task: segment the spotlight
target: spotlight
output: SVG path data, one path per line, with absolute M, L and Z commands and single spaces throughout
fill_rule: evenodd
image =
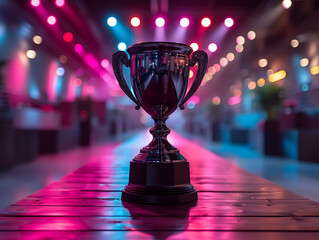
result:
M 36 51 L 32 50 L 28 50 L 27 52 L 26 50 L 26 56 L 30 59 L 34 59 L 35 58 L 37 54 L 36 55 Z
M 290 8 L 292 4 L 292 1 L 290 0 L 283 0 L 282 2 L 282 6 L 286 9 Z
M 56 24 L 57 19 L 56 21 L 56 17 L 52 16 L 49 16 L 47 20 L 48 24 L 52 25 Z
M 110 17 L 107 19 L 107 23 L 110 27 L 114 27 L 117 23 L 117 19 L 114 17 Z
M 184 17 L 184 19 L 183 17 L 180 21 L 180 25 L 183 27 L 185 27 L 189 26 L 190 22 L 189 19 Z
M 192 51 L 197 51 L 199 49 L 199 45 L 196 43 L 192 43 L 191 45 L 190 43 L 190 47 L 194 50 Z
M 31 0 L 30 2 L 33 7 L 38 7 L 40 4 L 41 3 L 40 0 Z
M 229 28 L 233 26 L 234 22 L 235 21 L 231 18 L 226 18 L 224 22 L 225 26 Z
M 133 17 L 131 20 L 131 25 L 134 27 L 138 27 L 140 24 L 140 19 L 137 17 Z
M 59 76 L 63 76 L 65 72 L 64 68 L 60 67 L 59 66 L 56 70 L 56 74 Z
M 163 27 L 165 24 L 165 20 L 161 17 L 160 17 L 156 19 L 155 23 L 157 27 Z
M 214 43 L 210 43 L 212 44 L 209 44 L 208 48 L 210 52 L 216 52 L 217 48 L 218 48 L 216 44 Z
M 205 27 L 209 27 L 211 24 L 211 20 L 207 17 L 206 17 L 202 19 L 201 22 L 202 26 Z
M 118 50 L 123 51 L 125 51 L 127 47 L 125 43 L 123 42 L 122 42 L 118 44 Z
M 56 6 L 60 7 L 64 6 L 65 2 L 64 0 L 55 0 L 55 2 Z

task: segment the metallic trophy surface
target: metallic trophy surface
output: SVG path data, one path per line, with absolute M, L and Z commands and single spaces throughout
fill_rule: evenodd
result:
M 200 85 L 206 70 L 208 60 L 207 55 L 204 51 L 199 50 L 193 53 L 191 58 L 192 48 L 183 44 L 168 42 L 146 42 L 132 45 L 127 50 L 130 56 L 130 60 L 125 52 L 119 51 L 114 53 L 112 59 L 113 69 L 118 82 L 121 88 L 130 99 L 137 105 L 136 109 L 142 108 L 151 116 L 156 124 L 149 130 L 153 137 L 152 141 L 148 145 L 141 149 L 139 154 L 130 162 L 130 170 L 129 183 L 122 192 L 122 200 L 132 202 L 154 204 L 172 204 L 190 202 L 197 200 L 197 193 L 194 188 L 190 183 L 189 162 L 180 154 L 178 149 L 173 146 L 168 142 L 167 137 L 170 131 L 165 122 L 170 114 L 178 107 L 184 110 L 184 105 L 187 101 L 196 91 Z M 187 94 L 186 93 L 188 83 L 190 67 L 194 66 L 198 64 L 196 76 L 192 85 Z M 130 68 L 130 75 L 134 96 L 131 91 L 124 77 L 123 70 L 123 65 Z

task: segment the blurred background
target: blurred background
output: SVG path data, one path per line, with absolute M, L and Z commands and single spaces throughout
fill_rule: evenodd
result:
M 119 50 L 125 51 L 127 47 L 137 42 L 152 41 L 172 41 L 190 45 L 194 50 L 201 49 L 209 54 L 208 68 L 200 88 L 187 103 L 185 111 L 177 110 L 170 117 L 168 125 L 171 129 L 202 142 L 208 148 L 237 162 L 244 158 L 239 164 L 262 175 L 282 175 L 249 168 L 261 159 L 272 155 L 268 163 L 275 164 L 274 159 L 279 160 L 285 176 L 301 173 L 300 163 L 319 162 L 319 152 L 316 148 L 319 136 L 319 1 L 311 0 L 196 0 L 142 0 L 138 1 L 120 0 L 113 1 L 91 0 L 0 0 L 0 167 L 3 171 L 34 160 L 45 154 L 54 154 L 81 146 L 91 146 L 113 138 L 121 134 L 147 128 L 153 124 L 149 116 L 142 110 L 136 111 L 133 104 L 124 94 L 117 83 L 111 65 L 112 54 Z M 196 66 L 190 72 L 189 87 L 196 74 Z M 305 166 L 311 170 L 318 166 L 314 164 Z M 128 81 L 130 69 L 124 69 Z

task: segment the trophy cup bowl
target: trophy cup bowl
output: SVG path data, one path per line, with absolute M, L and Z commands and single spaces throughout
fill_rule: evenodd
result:
M 122 192 L 122 200 L 132 202 L 154 204 L 172 204 L 190 202 L 197 200 L 197 193 L 194 188 L 190 183 L 189 165 L 186 159 L 180 154 L 178 149 L 173 146 L 168 142 L 167 137 L 170 131 L 165 122 L 170 114 L 174 112 L 178 106 L 184 110 L 184 105 L 187 101 L 196 91 L 200 85 L 206 70 L 208 60 L 207 55 L 204 51 L 199 50 L 194 52 L 191 57 L 192 48 L 184 44 L 167 42 L 146 42 L 132 45 L 127 50 L 130 56 L 130 60 L 125 52 L 121 51 L 115 52 L 112 58 L 112 62 L 114 73 L 121 88 L 124 92 L 136 105 L 136 109 L 143 108 L 153 119 L 155 123 L 150 132 L 153 136 L 152 141 L 145 147 L 141 149 L 139 154 L 130 162 L 130 170 L 129 183 Z M 194 66 L 198 64 L 196 76 L 192 85 L 187 94 L 186 93 L 188 83 L 190 67 Z M 134 94 L 131 91 L 124 77 L 123 70 L 123 65 L 130 68 L 130 79 Z

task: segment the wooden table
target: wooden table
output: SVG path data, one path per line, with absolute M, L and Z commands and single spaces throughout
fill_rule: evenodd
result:
M 197 204 L 186 204 L 175 206 L 152 206 L 121 202 L 121 191 L 128 181 L 129 161 L 147 141 L 144 133 L 121 143 L 114 143 L 87 149 L 84 153 L 92 160 L 86 165 L 24 199 L 2 210 L 0 217 L 0 239 L 109 239 L 229 239 L 233 240 L 242 239 L 265 239 L 269 240 L 288 239 L 319 239 L 319 204 L 288 191 L 277 185 L 243 170 L 203 148 L 194 142 L 189 141 L 172 132 L 172 142 L 190 162 L 192 183 L 198 192 L 199 199 Z

